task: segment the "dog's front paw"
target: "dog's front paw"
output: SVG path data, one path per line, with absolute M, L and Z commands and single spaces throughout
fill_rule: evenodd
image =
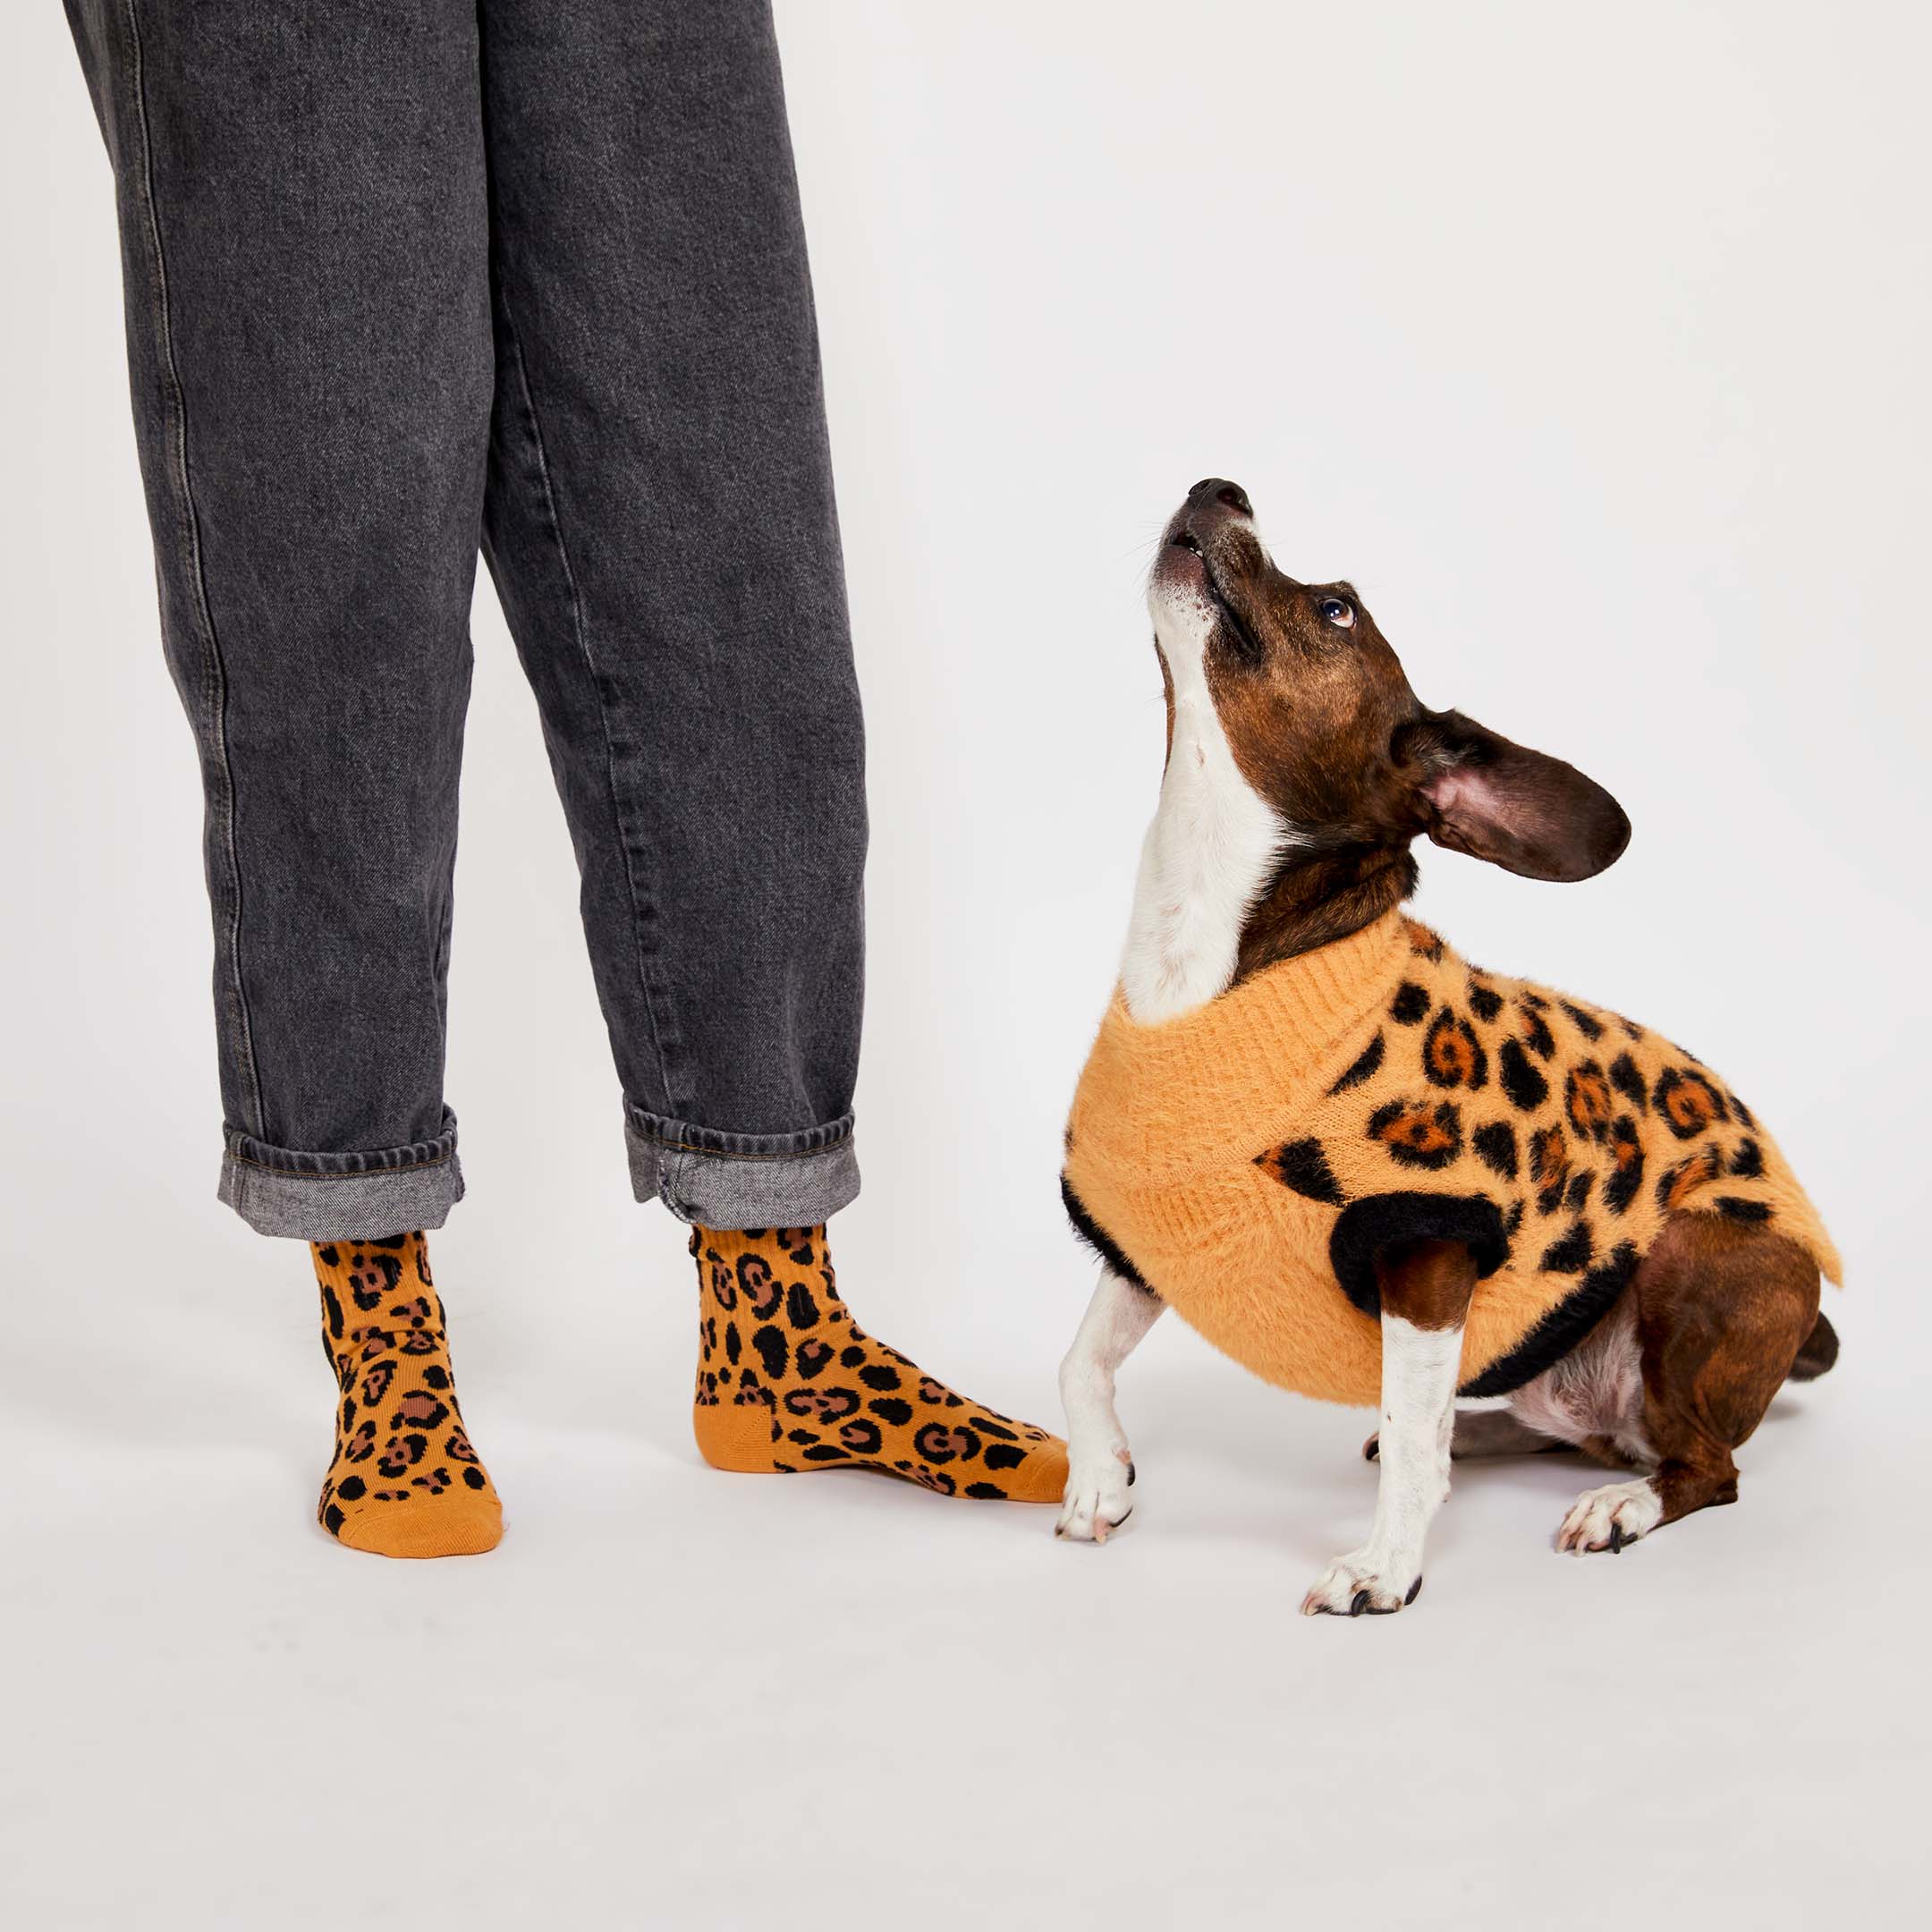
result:
M 1394 1614 L 1415 1600 L 1422 1583 L 1419 1569 L 1410 1563 L 1382 1560 L 1374 1553 L 1364 1549 L 1334 1560 L 1304 1597 L 1301 1608 L 1303 1615 L 1330 1614 L 1352 1616 Z
M 1069 1476 L 1055 1534 L 1072 1540 L 1102 1543 L 1127 1520 L 1132 1510 L 1127 1492 L 1134 1478 L 1133 1465 L 1124 1443 L 1091 1450 L 1076 1444 L 1070 1445 Z
M 1652 1483 L 1647 1479 L 1604 1486 L 1582 1494 L 1572 1505 L 1557 1533 L 1556 1550 L 1577 1555 L 1605 1551 L 1618 1553 L 1657 1526 L 1662 1515 L 1662 1504 Z

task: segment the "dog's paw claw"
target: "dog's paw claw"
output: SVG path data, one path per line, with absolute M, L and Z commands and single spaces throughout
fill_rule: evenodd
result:
M 1379 1564 L 1364 1551 L 1334 1561 L 1305 1596 L 1301 1607 L 1305 1615 L 1330 1614 L 1352 1617 L 1393 1614 L 1414 1601 L 1420 1586 L 1420 1574 L 1398 1564 Z
M 1577 1555 L 1603 1552 L 1618 1554 L 1657 1526 L 1663 1507 L 1651 1481 L 1640 1479 L 1600 1487 L 1581 1495 L 1566 1515 L 1557 1533 L 1555 1546 L 1558 1551 Z
M 1126 1491 L 1133 1480 L 1133 1466 L 1125 1446 L 1095 1454 L 1076 1452 L 1071 1459 L 1062 1509 L 1055 1529 L 1056 1536 L 1067 1540 L 1104 1544 L 1133 1513 Z

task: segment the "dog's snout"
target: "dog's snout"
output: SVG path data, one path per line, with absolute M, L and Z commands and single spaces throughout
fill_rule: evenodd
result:
M 1208 478 L 1197 482 L 1188 493 L 1188 500 L 1191 506 L 1202 506 L 1211 504 L 1218 504 L 1242 516 L 1252 517 L 1253 509 L 1246 492 L 1237 484 L 1222 478 Z

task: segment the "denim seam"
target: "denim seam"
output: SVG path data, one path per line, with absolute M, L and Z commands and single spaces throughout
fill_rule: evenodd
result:
M 303 1170 L 280 1167 L 240 1153 L 232 1148 L 224 1149 L 225 1157 L 232 1162 L 283 1178 L 300 1181 L 366 1180 L 389 1174 L 404 1174 L 446 1165 L 455 1157 L 454 1151 L 423 1160 L 378 1168 L 350 1170 Z
M 140 150 L 138 193 L 148 232 L 151 262 L 148 290 L 158 338 L 168 435 L 173 445 L 176 509 L 186 541 L 194 605 L 205 655 L 210 733 L 222 773 L 224 792 L 219 816 L 227 865 L 229 958 L 238 1037 L 232 1044 L 252 1097 L 255 1134 L 267 1138 L 265 1107 L 241 962 L 242 884 L 236 831 L 237 797 L 227 734 L 227 675 L 216 631 L 208 592 L 202 546 L 188 465 L 185 396 L 175 356 L 165 263 L 154 179 L 152 141 L 145 89 L 145 68 L 137 0 L 122 0 L 129 41 L 131 90 Z
M 512 309 L 507 278 L 499 273 L 498 287 L 536 455 L 551 531 L 568 591 L 572 631 L 586 668 L 604 741 L 606 783 L 613 824 L 622 857 L 633 922 L 632 932 L 640 988 L 665 1093 L 675 1108 L 680 1098 L 671 1081 L 670 1065 L 642 939 L 647 923 L 617 782 L 614 741 L 603 688 L 583 615 L 581 598 L 561 522 L 561 516 L 540 422 L 519 332 Z
M 750 1162 L 785 1162 L 809 1159 L 838 1152 L 852 1144 L 852 1135 L 820 1147 L 769 1154 L 738 1153 L 694 1146 L 685 1142 L 665 1140 L 639 1129 L 639 1138 L 662 1148 L 715 1160 Z

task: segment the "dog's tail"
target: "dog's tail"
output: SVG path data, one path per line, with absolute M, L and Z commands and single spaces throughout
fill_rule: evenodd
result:
M 1838 1357 L 1840 1345 L 1837 1335 L 1826 1317 L 1821 1311 L 1806 1342 L 1801 1346 L 1787 1379 L 1802 1383 L 1815 1380 L 1831 1369 Z

